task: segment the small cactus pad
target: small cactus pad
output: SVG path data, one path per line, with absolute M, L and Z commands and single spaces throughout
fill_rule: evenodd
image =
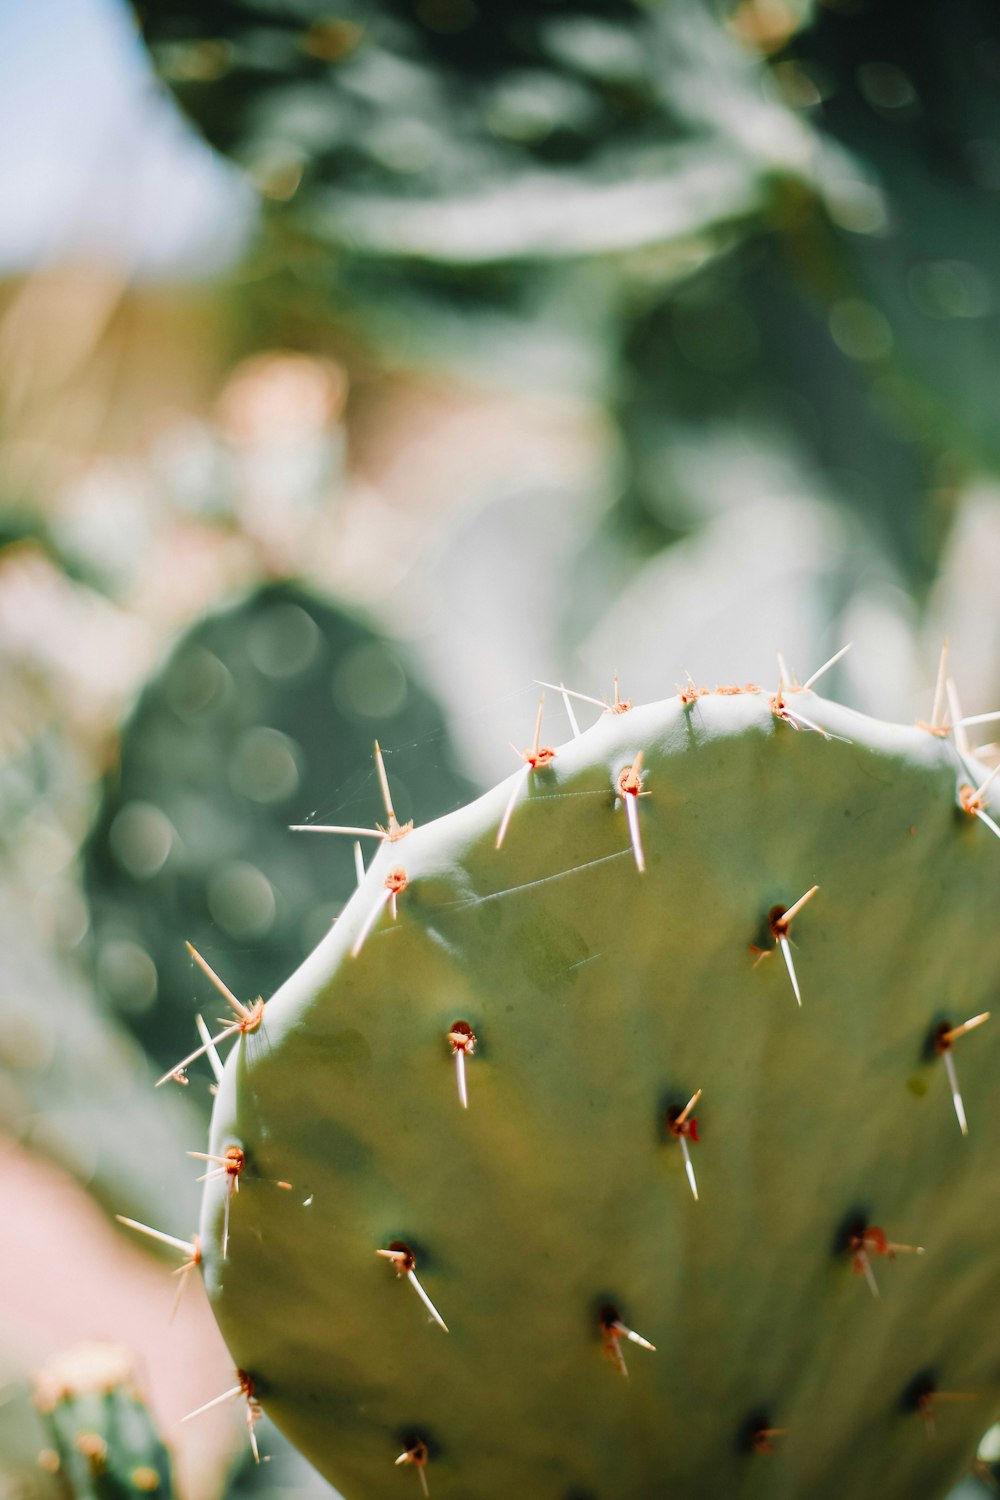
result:
M 85 875 L 92 915 L 92 949 L 98 987 L 162 1068 L 190 1049 L 194 1016 L 209 1004 L 205 988 L 194 982 L 189 955 L 173 936 L 179 930 L 200 951 L 225 963 L 228 985 L 249 1001 L 274 987 L 315 943 L 355 887 L 355 862 L 349 841 L 289 834 L 289 823 L 355 822 L 375 774 L 370 755 L 374 726 L 382 733 L 402 817 L 413 802 L 427 819 L 468 799 L 474 788 L 455 772 L 440 708 L 412 671 L 406 655 L 354 618 L 297 584 L 282 582 L 258 587 L 199 622 L 179 638 L 160 672 L 150 680 L 123 731 L 119 758 L 107 778 L 102 806 L 86 849 Z M 438 737 L 441 754 L 422 758 L 391 754 L 392 748 Z M 205 1097 L 196 1075 L 187 1097 L 196 1105 Z
M 465 808 L 382 847 L 336 928 L 267 1004 L 261 1028 L 236 1040 L 215 1105 L 210 1153 L 240 1152 L 240 1176 L 218 1168 L 206 1185 L 203 1271 L 225 1338 L 267 1412 L 349 1500 L 413 1500 L 425 1485 L 434 1500 L 648 1500 L 655 1495 L 906 1499 L 943 1495 L 972 1454 L 1000 1399 L 999 1021 L 955 1033 L 993 1006 L 1000 958 L 998 840 L 959 796 L 972 777 L 948 737 L 867 719 L 801 690 L 771 697 L 751 687 L 608 709 L 591 728 Z M 950 1076 L 961 1088 L 969 1131 L 962 1134 Z M 518 791 L 501 848 L 496 833 Z
M 43 1464 L 58 1469 L 73 1500 L 146 1500 L 150 1495 L 169 1500 L 172 1493 L 169 1458 L 138 1389 L 131 1354 L 114 1344 L 94 1343 L 74 1347 L 53 1358 L 35 1379 L 35 1403 L 51 1438 L 52 1448 L 42 1455 Z

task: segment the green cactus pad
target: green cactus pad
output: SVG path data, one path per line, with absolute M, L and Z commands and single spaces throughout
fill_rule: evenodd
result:
M 51 1438 L 52 1448 L 42 1459 L 57 1467 L 73 1500 L 146 1500 L 150 1495 L 169 1500 L 172 1493 L 169 1458 L 136 1384 L 132 1357 L 116 1345 L 96 1343 L 74 1347 L 53 1358 L 36 1379 L 36 1405 Z
M 654 1496 L 929 1497 L 945 1493 L 971 1455 L 1000 1398 L 1000 1197 L 993 1186 L 1000 1144 L 1000 1018 L 956 1039 L 952 1052 L 970 1127 L 962 1136 L 935 1036 L 991 1007 L 1000 957 L 998 840 L 959 798 L 970 777 L 950 741 L 919 728 L 882 725 L 800 691 L 779 701 L 752 689 L 683 697 L 602 717 L 590 730 L 464 809 L 382 848 L 335 930 L 268 1003 L 262 1027 L 238 1040 L 215 1105 L 211 1152 L 239 1148 L 243 1170 L 208 1182 L 203 1221 L 205 1279 L 227 1343 L 267 1412 L 349 1500 L 409 1500 L 425 1478 L 433 1500 L 648 1500 Z M 645 871 L 638 870 L 621 773 L 639 764 L 642 796 L 635 802 Z M 475 1033 L 462 1109 L 452 1042 L 456 1021 Z M 410 1265 L 450 1331 L 437 1327 L 405 1274 Z M 778 941 L 786 936 L 802 996 L 798 1006 Z M 500 850 L 496 835 L 516 784 L 521 791 Z M 925 1252 L 883 1254 L 879 1233 Z M 427 1443 L 427 1464 L 395 1463 L 418 1442 Z M 695 1127 L 676 1117 L 700 1088 Z M 375 1253 L 401 1244 L 416 1258 L 394 1262 Z M 228 1256 L 220 1252 L 226 1201 L 231 1217 Z M 685 1174 L 685 1147 L 696 1175 L 697 1202 Z M 781 915 L 819 886 L 787 926 Z M 618 1322 L 656 1347 L 627 1341 Z

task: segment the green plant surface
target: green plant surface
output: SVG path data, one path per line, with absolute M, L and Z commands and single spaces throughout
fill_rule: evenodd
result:
M 271 287 L 270 312 L 303 331 L 333 318 L 374 343 L 391 366 L 455 364 L 492 383 L 500 376 L 519 388 L 597 390 L 612 376 L 625 288 L 632 280 L 670 286 L 771 214 L 783 185 L 793 181 L 808 195 L 820 192 L 822 147 L 804 121 L 766 86 L 766 65 L 706 4 L 591 3 L 475 5 L 459 0 L 341 5 L 334 17 L 320 0 L 265 6 L 241 0 L 136 7 L 159 73 L 212 144 L 238 161 L 260 188 L 265 209 L 253 276 Z
M 955 1039 L 953 1053 L 970 1129 L 960 1131 L 935 1035 L 989 1010 L 996 992 L 1000 848 L 962 787 L 972 778 L 947 736 L 873 721 L 807 693 L 731 689 L 614 712 L 474 803 L 383 848 L 333 932 L 267 1004 L 261 1026 L 236 1043 L 215 1104 L 202 1228 L 206 1285 L 234 1359 L 266 1411 L 349 1500 L 393 1500 L 426 1479 L 433 1497 L 642 1500 L 653 1494 L 928 1497 L 946 1494 L 1000 1402 L 1000 1206 L 990 1184 L 1000 1136 L 993 1084 L 1000 1038 L 993 1021 Z M 469 1108 L 460 1107 L 452 1045 L 459 1020 L 477 1036 L 465 1063 Z M 401 1244 L 448 1331 L 435 1325 L 401 1265 L 378 1254 Z M 669 1124 L 700 1089 L 694 1132 L 678 1137 Z M 394 1462 L 420 1441 L 429 1453 L 416 1475 Z M 882 1255 L 883 1235 L 924 1253 Z M 609 1309 L 653 1346 L 625 1341 Z M 786 927 L 780 915 L 819 886 Z M 696 1174 L 697 1202 L 685 1174 L 685 1146 Z M 802 996 L 797 1006 L 782 938 Z M 500 849 L 496 835 L 517 792 Z
M 163 1068 L 195 1047 L 194 1017 L 200 1011 L 214 1024 L 220 1001 L 194 970 L 181 938 L 191 941 L 246 1003 L 270 992 L 319 938 L 357 884 L 351 843 L 308 833 L 289 834 L 289 824 L 362 821 L 366 795 L 376 781 L 370 752 L 376 729 L 382 734 L 404 819 L 414 801 L 440 814 L 468 797 L 471 786 L 454 767 L 440 709 L 409 666 L 405 653 L 361 622 L 292 582 L 258 587 L 185 632 L 145 689 L 122 733 L 118 763 L 109 777 L 85 854 L 85 881 L 92 914 L 91 950 L 100 991 Z M 429 737 L 437 752 L 421 762 L 409 747 Z M 204 1090 L 195 1086 L 187 1093 L 204 1102 Z
M 585 391 L 611 407 L 621 424 L 626 470 L 616 519 L 640 550 L 668 544 L 691 527 L 690 494 L 670 458 L 685 435 L 706 446 L 729 425 L 758 424 L 820 461 L 836 494 L 918 593 L 925 596 L 935 577 L 963 483 L 1000 460 L 992 364 L 1000 306 L 995 203 L 1000 174 L 1000 25 L 990 0 L 922 5 L 919 18 L 899 0 L 877 6 L 646 4 L 475 5 L 459 0 L 341 6 L 335 18 L 321 2 L 186 4 L 142 7 L 143 30 L 162 75 L 212 143 L 236 158 L 257 181 L 269 210 L 256 269 L 285 313 L 300 303 L 300 330 L 326 318 L 361 329 L 390 365 L 458 363 L 487 378 Z
M 244 0 L 214 0 L 211 4 L 144 7 L 143 31 L 164 76 L 213 144 L 240 160 L 287 217 L 340 252 L 464 268 L 551 260 L 660 245 L 761 210 L 773 172 L 810 175 L 813 153 L 808 132 L 790 109 L 760 89 L 761 60 L 747 53 L 706 4 L 570 3 L 553 10 L 523 0 L 501 7 L 445 3 L 344 4 L 335 18 L 319 0 L 264 6 Z
M 988 0 L 969 0 L 960 7 L 931 3 L 914 12 L 899 0 L 873 7 L 817 7 L 816 24 L 794 38 L 785 63 L 809 80 L 818 97 L 814 116 L 827 136 L 849 150 L 884 195 L 883 215 L 875 233 L 840 233 L 837 247 L 853 286 L 839 323 L 847 345 L 873 371 L 875 398 L 907 416 L 906 429 L 953 449 L 950 456 L 996 469 L 999 456 L 996 386 L 986 377 L 1000 319 L 1000 256 L 994 230 L 1000 173 L 1000 17 Z M 893 355 L 880 362 L 872 338 Z
M 51 1440 L 50 1464 L 60 1475 L 73 1500 L 139 1500 L 150 1495 L 168 1499 L 173 1494 L 169 1458 L 137 1385 L 130 1354 L 115 1345 L 95 1343 L 76 1347 L 52 1358 L 36 1379 L 35 1403 Z

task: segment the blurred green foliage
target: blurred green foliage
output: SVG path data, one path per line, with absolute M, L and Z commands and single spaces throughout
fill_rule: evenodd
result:
M 468 0 L 328 6 L 316 0 L 189 0 L 141 8 L 145 32 L 164 75 L 212 142 L 244 164 L 272 206 L 260 268 L 278 277 L 285 307 L 298 296 L 365 331 L 391 360 L 477 358 L 528 383 L 585 386 L 618 415 L 628 463 L 617 517 L 641 553 L 688 533 L 712 499 L 686 490 L 668 457 L 675 436 L 712 438 L 723 425 L 753 423 L 815 463 L 918 595 L 926 591 L 942 552 L 960 483 L 1000 457 L 991 355 L 1000 317 L 1000 262 L 993 228 L 1000 177 L 1000 18 L 986 0 L 906 5 L 753 3 L 478 3 Z
M 353 252 L 460 267 L 553 261 L 662 244 L 745 214 L 761 205 L 765 173 L 807 169 L 808 140 L 795 118 L 760 93 L 755 62 L 723 28 L 710 5 L 695 4 L 477 4 L 472 0 L 340 4 L 335 12 L 314 0 L 260 4 L 257 0 L 216 0 L 207 4 L 148 5 L 141 15 L 160 68 L 215 145 L 235 156 L 273 198 L 291 201 L 295 219 L 349 256 Z
M 341 5 L 224 0 L 208 5 L 150 5 L 139 12 L 158 64 L 183 104 L 213 142 L 247 169 L 272 209 L 258 268 L 279 278 L 284 315 L 297 294 L 365 332 L 391 364 L 447 358 L 534 383 L 604 390 L 617 344 L 622 305 L 632 282 L 670 283 L 731 238 L 734 225 L 760 216 L 783 178 L 812 181 L 809 136 L 792 114 L 759 90 L 759 67 L 705 4 L 477 4 L 469 0 Z
M 820 7 L 816 25 L 802 32 L 788 51 L 790 63 L 816 92 L 821 130 L 848 150 L 885 191 L 885 219 L 868 234 L 840 234 L 836 246 L 843 258 L 842 286 L 867 302 L 868 312 L 850 309 L 832 332 L 849 356 L 878 365 L 881 346 L 893 355 L 876 390 L 908 417 L 907 426 L 930 446 L 949 447 L 953 463 L 997 465 L 1000 460 L 1000 396 L 992 376 L 1000 318 L 1000 243 L 996 231 L 1000 194 L 1000 12 L 987 0 L 960 0 L 912 6 L 900 0 L 883 0 L 877 4 Z

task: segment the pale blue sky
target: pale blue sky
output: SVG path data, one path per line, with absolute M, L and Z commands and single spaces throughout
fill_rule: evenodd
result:
M 236 174 L 201 142 L 157 86 L 124 0 L 0 0 L 0 275 L 63 259 L 100 258 L 147 277 L 209 277 L 235 257 L 253 219 L 253 195 Z

